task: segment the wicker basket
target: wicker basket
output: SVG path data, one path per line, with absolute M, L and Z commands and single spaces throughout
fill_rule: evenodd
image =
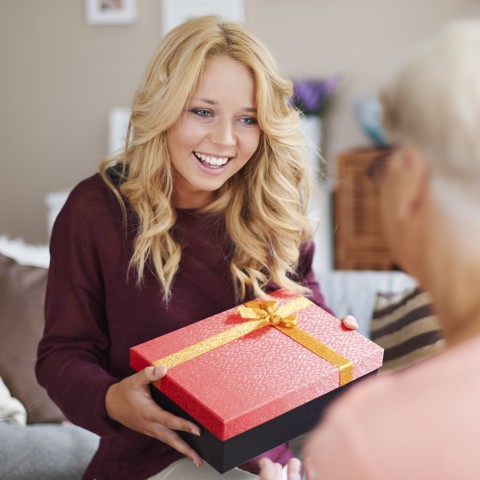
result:
M 335 194 L 335 222 L 336 226 L 335 251 L 335 269 L 389 270 L 393 268 L 393 263 L 381 227 L 379 204 L 379 193 L 366 175 L 366 171 L 372 160 L 382 150 L 374 149 L 359 149 L 341 153 L 336 157 L 337 167 L 337 184 Z

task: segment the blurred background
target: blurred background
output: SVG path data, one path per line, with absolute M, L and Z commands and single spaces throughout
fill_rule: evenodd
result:
M 0 59 L 1 77 L 0 100 L 0 233 L 34 243 L 47 243 L 48 237 L 46 197 L 48 193 L 68 189 L 97 170 L 98 163 L 108 151 L 108 125 L 111 109 L 128 106 L 149 60 L 161 37 L 166 14 L 163 0 L 136 0 L 136 17 L 129 23 L 93 24 L 86 19 L 86 0 L 0 0 Z M 375 142 L 362 128 L 355 113 L 356 103 L 363 97 L 374 94 L 382 79 L 401 57 L 418 43 L 452 19 L 479 17 L 480 0 L 244 0 L 244 22 L 271 49 L 284 75 L 293 78 L 325 78 L 340 74 L 342 78 L 327 112 L 322 118 L 322 145 L 331 178 L 336 177 L 335 160 L 340 152 L 361 147 L 372 147 Z

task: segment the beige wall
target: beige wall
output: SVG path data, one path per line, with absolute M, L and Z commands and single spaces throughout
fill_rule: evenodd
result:
M 107 147 L 107 115 L 111 108 L 128 104 L 150 57 L 160 38 L 160 0 L 138 0 L 138 20 L 131 26 L 87 26 L 84 17 L 84 0 L 0 0 L 0 59 L 1 77 L 0 100 L 0 233 L 34 242 L 45 242 L 47 238 L 45 196 L 47 192 L 62 190 L 94 172 Z M 353 101 L 360 95 L 374 91 L 386 64 L 448 21 L 457 18 L 480 17 L 480 0 L 246 0 L 246 23 L 272 50 L 285 74 L 291 76 L 321 76 L 339 72 L 346 76 L 339 102 L 328 120 L 326 157 L 331 161 L 339 150 L 369 143 L 356 124 L 352 112 Z

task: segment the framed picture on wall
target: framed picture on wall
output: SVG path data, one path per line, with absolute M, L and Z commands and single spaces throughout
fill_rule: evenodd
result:
M 199 0 L 195 1 L 189 0 L 161 0 L 161 25 L 162 35 L 181 23 L 191 18 L 206 15 L 217 15 L 224 18 L 241 22 L 245 22 L 244 0 Z
M 126 24 L 133 23 L 137 18 L 136 0 L 85 0 L 86 12 L 86 20 L 88 25 L 105 25 Z

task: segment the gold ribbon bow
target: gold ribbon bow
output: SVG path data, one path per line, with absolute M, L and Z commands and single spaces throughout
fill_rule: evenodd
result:
M 257 300 L 250 301 L 241 306 L 237 310 L 242 318 L 250 320 L 264 320 L 275 326 L 283 326 L 287 328 L 293 328 L 297 323 L 297 315 L 292 314 L 286 315 L 279 307 L 278 301 Z M 304 308 L 309 305 L 305 304 Z
M 336 352 L 306 332 L 297 327 L 297 317 L 295 313 L 313 304 L 305 297 L 299 297 L 279 307 L 278 301 L 258 300 L 250 301 L 237 308 L 238 314 L 247 321 L 176 352 L 152 363 L 156 366 L 161 365 L 171 368 L 244 336 L 267 325 L 271 325 L 303 346 L 334 365 L 339 369 L 339 385 L 343 386 L 353 380 L 353 365 L 351 361 Z

